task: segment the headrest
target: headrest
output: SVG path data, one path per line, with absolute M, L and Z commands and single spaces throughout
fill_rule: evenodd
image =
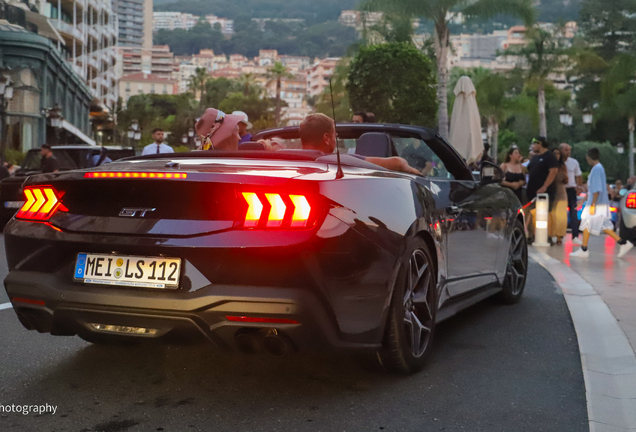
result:
M 265 145 L 259 142 L 243 142 L 245 143 L 240 143 L 238 146 L 238 150 L 243 151 L 262 151 L 266 150 Z
M 390 136 L 384 133 L 372 132 L 363 134 L 357 141 L 357 144 L 355 154 L 361 155 L 367 157 L 386 157 L 397 156 L 397 152 Z

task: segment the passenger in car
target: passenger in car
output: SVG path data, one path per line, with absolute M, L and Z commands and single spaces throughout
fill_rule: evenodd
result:
M 203 143 L 199 150 L 214 150 L 237 151 L 240 138 L 238 123 L 244 120 L 243 116 L 237 115 L 227 115 L 223 112 L 213 108 L 209 108 L 197 122 L 195 126 L 197 134 L 203 138 Z
M 316 113 L 306 117 L 300 125 L 299 131 L 303 150 L 317 150 L 327 154 L 333 153 L 337 144 L 337 139 L 335 125 L 334 121 L 329 117 L 320 113 Z M 420 171 L 410 166 L 405 159 L 398 157 L 378 158 L 380 157 L 360 157 L 368 162 L 390 170 L 403 172 L 411 174 L 421 175 Z

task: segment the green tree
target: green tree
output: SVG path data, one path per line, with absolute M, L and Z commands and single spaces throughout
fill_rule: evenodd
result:
M 567 66 L 569 59 L 570 50 L 561 46 L 560 39 L 562 29 L 558 29 L 554 31 L 545 30 L 537 26 L 528 29 L 527 33 L 528 43 L 523 47 L 508 49 L 505 54 L 518 56 L 521 60 L 526 69 L 526 81 L 537 88 L 537 101 L 539 120 L 539 135 L 547 138 L 546 103 L 546 87 L 551 85 L 551 82 L 548 78 L 550 74 L 559 71 L 563 71 Z
M 281 84 L 283 79 L 289 78 L 293 78 L 293 74 L 291 74 L 285 66 L 280 62 L 275 62 L 273 66 L 268 70 L 267 74 L 267 78 L 276 82 L 275 101 L 276 101 L 275 120 L 276 126 L 280 126 L 281 114 Z
M 206 82 L 209 78 L 209 74 L 205 68 L 196 68 L 195 74 L 189 77 L 188 82 L 188 89 L 192 92 L 195 99 L 199 100 L 202 106 L 205 96 L 205 89 Z
M 219 107 L 221 102 L 227 98 L 231 94 L 239 90 L 239 82 L 223 77 L 219 78 L 209 79 L 205 82 L 205 90 L 203 100 L 203 106 L 208 107 Z
M 434 122 L 436 106 L 435 93 L 435 79 L 431 61 L 411 44 L 405 43 L 392 43 L 362 48 L 352 62 L 346 87 L 349 94 L 351 104 L 354 111 L 372 111 L 380 121 L 411 124 L 428 125 Z
M 261 129 L 275 126 L 275 103 L 273 99 L 269 98 L 263 98 L 259 95 L 253 92 L 246 97 L 241 91 L 230 94 L 224 101 L 219 104 L 219 109 L 227 113 L 239 110 L 246 113 L 254 125 L 254 133 Z
M 629 169 L 630 177 L 634 175 L 634 133 L 636 125 L 636 57 L 627 54 L 623 54 L 616 57 L 602 84 L 602 94 L 603 102 L 601 115 L 608 116 L 622 116 L 627 117 L 628 121 L 629 141 Z
M 328 86 L 323 93 L 317 97 L 315 107 L 316 111 L 324 114 L 332 118 L 335 110 L 335 122 L 349 122 L 351 119 L 351 111 L 348 94 L 346 89 L 347 79 L 350 68 L 350 59 L 344 58 L 337 64 L 332 78 L 333 96 L 333 107 L 332 104 L 332 97 L 330 88 Z
M 244 95 L 248 96 L 256 84 L 255 77 L 254 73 L 246 73 L 240 75 L 237 81 L 237 85 L 238 84 L 242 90 Z
M 611 60 L 620 52 L 633 51 L 636 44 L 636 1 L 632 0 L 584 0 L 581 6 L 580 15 L 580 28 L 585 35 L 586 41 L 598 54 L 606 60 Z
M 475 16 L 483 18 L 490 18 L 502 14 L 507 14 L 520 17 L 530 24 L 534 19 L 534 9 L 532 0 L 478 0 L 474 1 L 456 0 L 366 0 L 363 4 L 366 10 L 376 10 L 414 17 L 422 17 L 434 23 L 434 40 L 437 63 L 437 75 L 438 85 L 437 96 L 439 104 L 438 111 L 438 118 L 439 132 L 444 138 L 448 138 L 448 108 L 447 91 L 448 73 L 447 64 L 450 45 L 450 35 L 449 24 L 460 12 L 468 16 Z

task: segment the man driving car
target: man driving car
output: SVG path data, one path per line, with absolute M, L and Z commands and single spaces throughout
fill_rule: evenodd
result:
M 300 136 L 303 149 L 313 150 L 317 150 L 327 154 L 333 153 L 337 144 L 337 139 L 335 125 L 334 121 L 329 117 L 320 113 L 316 113 L 306 117 L 300 125 Z M 411 174 L 421 175 L 420 171 L 409 166 L 405 159 L 398 157 L 390 157 L 386 158 L 374 157 L 360 157 L 368 162 L 390 170 L 403 172 Z

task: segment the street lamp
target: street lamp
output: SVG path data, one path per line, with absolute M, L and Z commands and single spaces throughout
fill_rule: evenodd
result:
M 624 146 L 622 142 L 619 142 L 616 146 L 617 153 L 620 154 L 624 154 Z
M 583 109 L 582 115 L 583 123 L 587 125 L 588 125 L 592 124 L 593 120 L 593 116 L 592 111 L 588 108 L 587 107 Z
M 573 119 L 571 114 L 565 108 L 561 108 L 559 112 L 560 112 L 559 119 L 561 124 L 565 126 L 572 126 L 573 122 Z
M 189 139 L 187 134 L 183 134 L 181 140 L 181 142 L 185 145 L 187 145 Z
M 131 125 L 132 130 L 136 132 L 137 131 L 139 130 L 139 124 L 138 120 L 134 119 L 133 118 Z
M 1 155 L 4 160 L 4 155 L 6 142 L 5 137 L 6 121 L 6 117 L 8 105 L 13 96 L 13 89 L 10 78 L 2 75 L 0 79 L 0 135 Z
M 54 128 L 56 140 L 56 144 L 59 144 L 60 137 L 59 139 L 60 130 L 63 124 L 64 118 L 62 114 L 62 108 L 56 103 L 54 107 L 47 110 L 47 113 L 50 120 L 51 126 Z

